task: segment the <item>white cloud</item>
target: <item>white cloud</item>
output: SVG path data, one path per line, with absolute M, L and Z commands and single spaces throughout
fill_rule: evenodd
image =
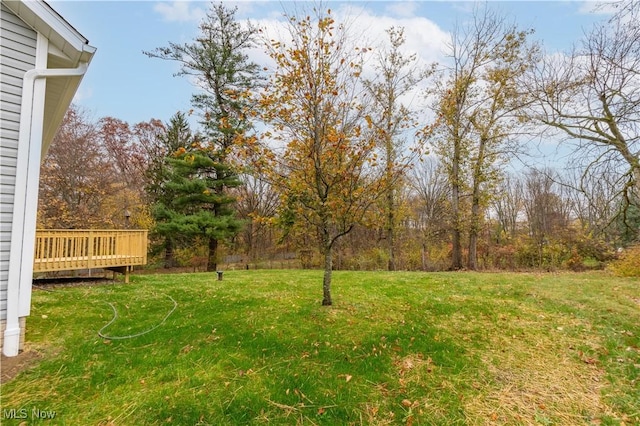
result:
M 196 6 L 194 2 L 182 0 L 177 0 L 170 2 L 160 2 L 155 4 L 153 9 L 162 16 L 164 20 L 171 22 L 194 22 L 199 23 L 206 15 L 206 10 L 200 7 Z M 201 1 L 199 4 L 203 4 Z
M 435 62 L 442 63 L 446 61 L 445 52 L 446 46 L 450 41 L 450 33 L 444 30 L 431 20 L 411 14 L 405 14 L 400 10 L 396 10 L 394 15 L 390 14 L 389 10 L 385 10 L 384 15 L 378 15 L 371 9 L 351 3 L 347 5 L 342 5 L 331 12 L 338 22 L 346 23 L 350 34 L 360 47 L 368 47 L 373 48 L 373 54 L 365 66 L 363 75 L 367 78 L 373 78 L 375 72 L 373 68 L 376 59 L 374 57 L 378 48 L 383 49 L 388 45 L 388 36 L 385 31 L 391 27 L 403 27 L 406 41 L 402 50 L 408 55 L 415 54 L 417 59 L 414 70 L 425 69 Z M 277 40 L 286 43 L 290 42 L 290 35 L 287 29 L 288 24 L 280 14 L 279 19 L 273 15 L 268 18 L 254 20 L 253 24 L 262 29 L 262 34 L 266 40 Z M 401 100 L 404 104 L 418 108 L 426 103 L 424 89 L 427 82 L 424 82 L 405 94 Z M 276 63 L 259 47 L 248 52 L 250 59 L 272 71 Z M 431 119 L 429 111 L 425 109 L 423 113 L 427 122 Z M 404 11 L 410 10 L 405 7 Z
M 418 7 L 418 3 L 414 1 L 410 1 L 406 2 L 393 2 L 386 6 L 386 11 L 391 14 L 398 17 L 413 17 Z
M 363 43 L 369 43 L 374 48 L 388 41 L 386 30 L 391 27 L 403 27 L 406 40 L 404 50 L 408 53 L 417 55 L 419 63 L 428 64 L 442 61 L 444 48 L 450 39 L 450 34 L 442 29 L 434 22 L 426 18 L 413 15 L 397 17 L 373 14 L 368 9 L 345 6 L 337 12 L 338 17 L 344 21 L 352 23 L 353 32 L 355 36 L 362 35 Z
M 225 0 L 225 6 L 231 9 L 236 8 L 237 10 L 236 16 L 237 18 L 241 17 L 248 16 L 255 12 L 254 2 L 249 0 L 231 1 Z
M 590 0 L 586 0 L 588 1 L 583 1 L 579 8 L 579 12 L 583 14 L 611 15 L 615 13 L 618 10 L 616 6 L 617 3 L 614 3 L 610 1 Z
M 393 26 L 404 28 L 406 37 L 405 50 L 411 53 L 416 53 L 424 62 L 429 63 L 441 60 L 444 47 L 450 38 L 449 33 L 440 28 L 436 23 L 426 18 L 417 16 L 410 12 L 414 10 L 415 2 L 399 3 L 396 9 L 392 5 L 387 8 L 387 15 L 376 15 L 370 9 L 354 4 L 344 4 L 332 12 L 338 22 L 346 23 L 352 36 L 359 40 L 359 44 L 374 47 L 388 40 L 385 30 Z M 269 17 L 253 20 L 254 24 L 263 29 L 265 35 L 270 38 L 287 41 L 288 35 L 284 21 L 282 17 L 282 12 L 278 12 Z M 295 12 L 294 9 L 287 12 Z

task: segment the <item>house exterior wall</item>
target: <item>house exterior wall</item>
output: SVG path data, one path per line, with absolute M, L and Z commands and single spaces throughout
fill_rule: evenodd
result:
M 0 55 L 1 59 L 0 64 L 0 339 L 2 339 L 6 317 L 8 276 L 12 227 L 13 205 L 15 194 L 16 170 L 22 94 L 22 80 L 26 71 L 35 68 L 36 62 L 36 53 L 37 33 L 12 12 L 4 4 L 0 4 Z

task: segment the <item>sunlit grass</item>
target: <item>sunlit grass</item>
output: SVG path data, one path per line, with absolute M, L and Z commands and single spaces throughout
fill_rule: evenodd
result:
M 640 284 L 637 279 L 617 279 L 603 273 L 573 274 L 530 274 L 334 272 L 334 307 L 321 307 L 321 271 L 228 271 L 220 282 L 213 273 L 135 276 L 131 283 L 35 291 L 27 332 L 28 348 L 43 353 L 41 362 L 2 387 L 2 410 L 39 407 L 56 413 L 55 424 L 180 424 L 446 424 L 640 424 Z M 130 336 L 163 324 L 149 333 L 131 339 L 107 341 L 96 334 L 114 317 L 109 302 L 117 309 L 118 319 L 102 332 L 110 336 Z M 2 424 L 19 424 L 21 420 L 10 420 L 3 411 Z M 176 310 L 162 323 L 174 305 L 172 299 L 178 303 Z

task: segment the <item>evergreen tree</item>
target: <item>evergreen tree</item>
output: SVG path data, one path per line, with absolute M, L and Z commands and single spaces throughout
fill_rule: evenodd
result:
M 237 165 L 233 163 L 235 142 L 252 127 L 248 118 L 251 105 L 251 92 L 259 80 L 258 75 L 258 66 L 248 60 L 245 50 L 251 47 L 257 30 L 250 26 L 241 26 L 235 19 L 236 8 L 231 10 L 221 4 L 213 5 L 200 27 L 200 34 L 194 42 L 183 44 L 169 43 L 168 47 L 159 48 L 145 54 L 151 57 L 180 62 L 180 75 L 195 77 L 203 91 L 192 96 L 192 104 L 202 117 L 204 138 L 186 147 L 167 161 L 172 171 L 171 179 L 167 186 L 177 196 L 158 207 L 157 214 L 164 220 L 157 228 L 166 235 L 174 234 L 189 237 L 206 237 L 209 249 L 207 271 L 216 270 L 219 241 L 235 236 L 241 230 L 241 222 L 235 218 L 233 206 L 235 199 L 229 195 L 229 189 L 240 185 Z
M 217 254 L 219 241 L 234 236 L 240 231 L 242 222 L 236 218 L 232 206 L 235 201 L 233 197 L 226 195 L 224 189 L 239 186 L 240 182 L 235 172 L 220 159 L 225 157 L 219 150 L 213 150 L 196 141 L 187 148 L 181 148 L 171 157 L 167 159 L 170 171 L 169 179 L 166 185 L 166 192 L 170 197 L 157 204 L 154 213 L 158 221 L 156 228 L 160 234 L 173 238 L 178 236 L 192 240 L 202 237 L 208 242 L 208 252 L 207 271 L 215 271 L 217 267 Z
M 191 144 L 194 139 L 185 115 L 179 111 L 170 120 L 165 134 L 158 138 L 152 152 L 150 152 L 150 160 L 145 174 L 146 180 L 145 189 L 149 203 L 153 206 L 151 212 L 156 224 L 152 231 L 152 236 L 160 239 L 159 243 L 155 244 L 154 251 L 159 252 L 164 251 L 164 268 L 170 268 L 176 266 L 174 255 L 174 249 L 179 241 L 178 235 L 173 232 L 171 226 L 163 226 L 169 221 L 171 216 L 167 212 L 176 194 L 168 184 L 173 175 L 173 169 L 168 159 L 175 155 L 181 149 L 186 150 Z
M 629 197 L 631 198 L 623 200 L 620 204 L 620 209 L 615 222 L 615 226 L 618 236 L 618 243 L 626 247 L 627 246 L 640 243 L 640 199 L 633 197 Z

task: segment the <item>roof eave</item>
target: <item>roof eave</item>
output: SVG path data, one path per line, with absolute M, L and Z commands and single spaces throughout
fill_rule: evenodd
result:
M 50 43 L 54 45 L 64 53 L 76 66 L 82 62 L 89 62 L 95 51 L 93 47 L 88 45 L 88 40 L 63 18 L 48 4 L 42 0 L 31 0 L 27 1 L 17 0 L 3 0 L 3 3 L 25 22 L 48 39 Z

